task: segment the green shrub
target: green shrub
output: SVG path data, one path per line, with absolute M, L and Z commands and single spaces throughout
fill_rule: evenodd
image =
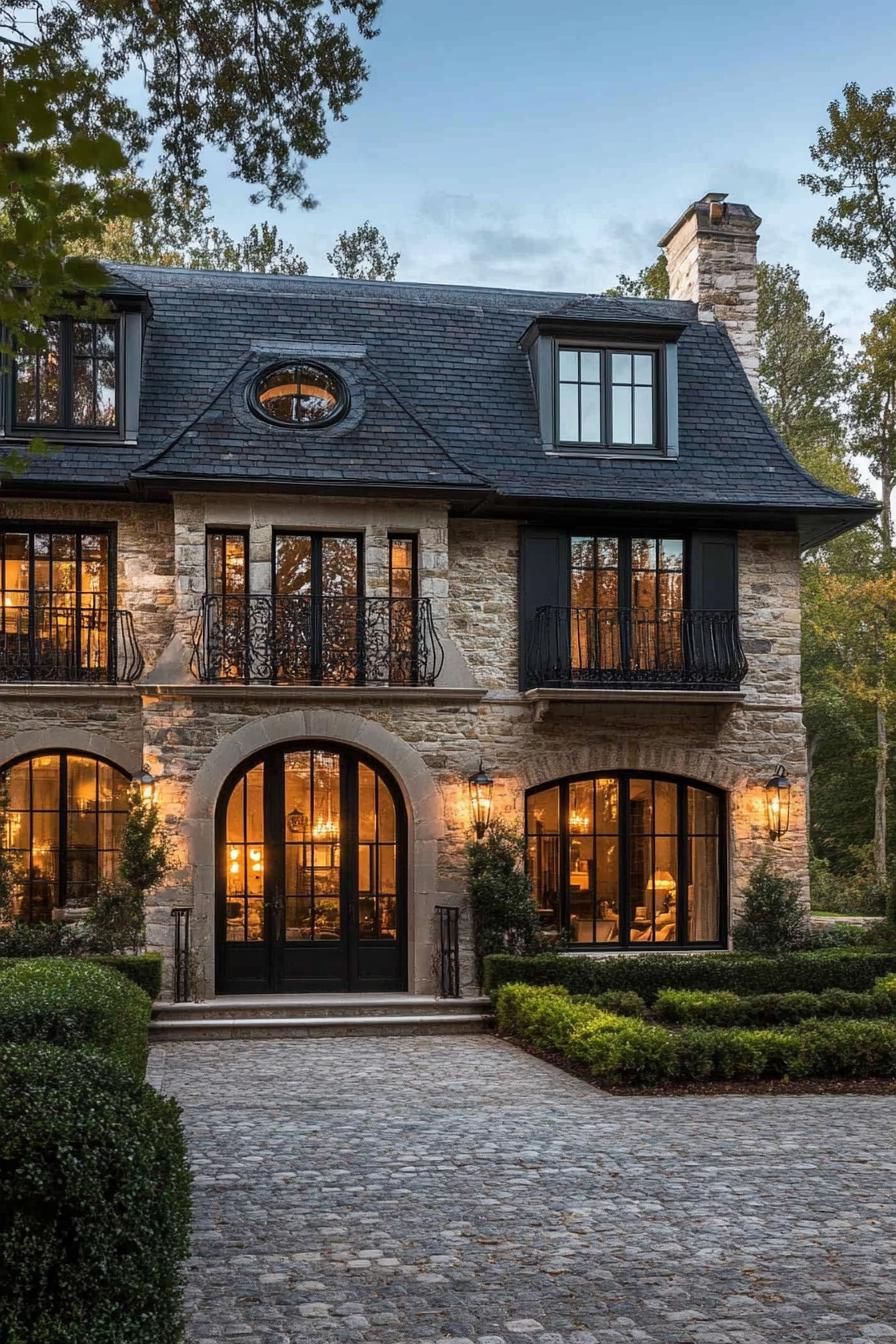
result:
M 142 1079 L 145 1068 L 151 1001 L 145 993 L 122 976 L 87 961 L 42 959 L 30 961 L 22 960 L 8 967 L 0 978 L 0 1043 L 11 1044 L 40 1041 L 62 1046 L 92 1046 L 110 1055 Z
M 660 991 L 655 1001 L 654 1010 L 660 1020 L 678 1024 L 708 1023 L 714 1025 L 725 1025 L 738 1021 L 743 999 L 729 991 L 690 991 L 669 989 Z
M 610 1013 L 626 1017 L 643 1018 L 646 1014 L 647 1006 L 643 998 L 633 991 L 625 990 L 608 990 L 591 997 L 591 1002 L 600 1008 Z
M 525 953 L 534 947 L 540 935 L 539 919 L 532 896 L 529 879 L 524 867 L 525 841 L 521 834 L 504 823 L 495 822 L 483 838 L 467 845 L 467 883 L 473 931 L 474 955 L 478 979 L 482 982 L 485 957 L 496 952 Z
M 189 1176 L 178 1106 L 135 1078 L 126 1068 L 94 1051 L 32 1044 L 0 1047 L 0 1262 L 0 1338 L 14 1344 L 181 1344 L 181 1265 L 188 1251 L 190 1211 Z
M 733 940 L 736 951 L 766 955 L 795 950 L 804 944 L 809 934 L 808 916 L 801 899 L 799 887 L 795 880 L 776 872 L 770 859 L 766 858 L 756 865 L 744 890 L 742 911 L 733 928 Z
M 800 1027 L 800 1035 L 809 1073 L 821 1076 L 891 1076 L 896 1073 L 896 1023 L 885 1020 L 858 1021 L 845 1019 L 833 1019 L 824 1021 L 812 1021 Z
M 95 964 L 115 970 L 130 980 L 145 992 L 153 1001 L 160 996 L 162 984 L 162 956 L 157 953 L 146 953 L 139 955 L 96 955 L 88 959 Z
M 549 953 L 528 957 L 493 955 L 486 960 L 486 988 L 493 994 L 501 984 L 512 982 L 565 986 L 572 994 L 598 995 L 609 989 L 634 990 L 651 1006 L 662 989 L 725 990 L 740 994 L 774 993 L 782 989 L 817 992 L 829 987 L 868 991 L 879 977 L 896 972 L 896 951 L 869 952 L 849 949 L 784 954 L 777 957 L 762 957 L 723 952 L 685 955 L 653 952 L 623 957 L 613 954 L 594 956 Z
M 572 1060 L 589 1068 L 592 1074 L 609 1082 L 647 1086 L 659 1084 L 676 1076 L 676 1056 L 675 1039 L 666 1029 L 629 1018 L 617 1018 L 615 1022 L 605 1023 L 599 1019 L 585 1020 L 571 1036 L 567 1053 Z
M 29 923 L 15 921 L 0 928 L 0 959 L 12 958 L 73 955 L 81 945 L 80 936 L 72 925 L 60 921 Z

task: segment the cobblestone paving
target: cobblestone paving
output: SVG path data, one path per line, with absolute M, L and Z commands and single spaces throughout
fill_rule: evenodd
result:
M 185 1109 L 195 1171 L 195 1250 L 187 1293 L 194 1344 L 423 1344 L 583 1344 L 641 1341 L 663 1344 L 857 1344 L 896 1340 L 894 1099 L 884 1097 L 619 1098 L 605 1095 L 490 1037 L 176 1043 L 154 1047 L 150 1081 L 178 1097 Z

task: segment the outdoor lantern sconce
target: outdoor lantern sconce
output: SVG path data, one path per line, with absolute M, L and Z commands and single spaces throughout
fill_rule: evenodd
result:
M 779 765 L 774 774 L 765 787 L 769 832 L 771 839 L 776 840 L 786 834 L 789 828 L 791 784 L 782 765 Z
M 493 781 L 484 769 L 481 758 L 477 772 L 470 776 L 468 782 L 472 822 L 477 840 L 483 839 L 491 821 Z
M 154 802 L 156 787 L 156 779 L 145 762 L 142 771 L 139 775 L 134 776 L 132 782 L 139 786 L 142 800 L 144 804 L 150 805 Z

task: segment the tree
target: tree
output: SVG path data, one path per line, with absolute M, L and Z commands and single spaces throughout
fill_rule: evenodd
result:
M 843 396 L 849 375 L 842 342 L 823 312 L 814 315 L 807 292 L 802 288 L 798 271 L 790 265 L 758 264 L 758 320 L 760 397 L 768 415 L 794 454 L 814 474 L 840 489 L 853 489 L 853 481 L 845 457 Z
M 605 291 L 607 297 L 637 297 L 653 299 L 669 299 L 669 280 L 667 264 L 664 254 L 660 254 L 652 264 L 644 267 L 635 278 L 622 274 L 618 274 L 616 286 Z
M 367 220 L 350 232 L 343 231 L 339 236 L 333 250 L 326 255 L 338 278 L 393 281 L 395 277 L 400 256 L 398 252 L 390 253 L 386 239 L 377 227 Z
M 467 846 L 467 881 L 473 931 L 474 953 L 478 979 L 482 982 L 484 958 L 490 954 L 504 952 L 517 954 L 533 950 L 540 933 L 539 919 L 524 866 L 525 840 L 516 830 L 499 821 L 492 824 L 482 840 L 471 841 Z
M 734 946 L 737 951 L 760 954 L 773 955 L 793 950 L 805 942 L 808 932 L 808 921 L 796 882 L 778 873 L 770 859 L 766 857 L 753 869 L 744 892 L 742 912 L 733 929 Z
M 804 174 L 798 179 L 813 193 L 833 200 L 813 230 L 813 240 L 820 246 L 831 248 L 850 261 L 869 264 L 868 284 L 876 290 L 896 289 L 896 95 L 893 88 L 885 88 L 866 97 L 854 81 L 843 88 L 842 103 L 836 99 L 828 105 L 829 124 L 818 129 L 816 142 L 809 151 L 818 171 Z
M 139 785 L 135 784 L 131 789 L 128 814 L 123 833 L 118 870 L 115 880 L 100 883 L 95 900 L 85 919 L 93 946 L 100 952 L 140 952 L 145 940 L 145 903 L 149 894 L 162 880 L 168 868 L 170 849 L 168 837 L 161 831 L 158 809 L 155 803 L 143 798 Z
M 196 188 L 202 181 L 202 154 L 211 147 L 229 154 L 236 176 L 256 189 L 251 198 L 278 207 L 291 198 L 307 209 L 315 204 L 305 177 L 307 161 L 319 159 L 328 149 L 327 122 L 341 119 L 359 97 L 368 74 L 361 43 L 374 39 L 382 0 L 226 0 L 199 6 L 180 0 L 135 5 L 119 0 L 37 0 L 30 7 L 0 6 L 0 200 L 11 226 L 0 244 L 6 283 L 0 297 L 0 319 L 15 338 L 39 342 L 34 334 L 46 312 L 63 311 L 72 290 L 98 289 L 104 276 L 97 266 L 71 254 L 75 240 L 97 240 L 111 220 L 146 217 L 150 204 L 141 193 L 120 184 L 124 174 L 136 171 L 151 142 L 159 149 L 155 209 L 163 224 L 176 222 L 185 182 Z M 144 85 L 139 106 L 131 106 L 121 93 L 123 77 L 139 71 Z M 28 279 L 28 290 L 10 283 L 16 276 Z

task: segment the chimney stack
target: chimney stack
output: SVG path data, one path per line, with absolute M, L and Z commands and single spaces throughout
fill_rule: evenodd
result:
M 671 298 L 695 302 L 702 320 L 717 320 L 724 323 L 734 347 L 754 388 L 758 392 L 758 340 L 757 239 L 761 219 L 747 205 L 728 203 L 725 193 L 708 193 L 700 200 L 692 204 L 659 242 L 667 261 Z

